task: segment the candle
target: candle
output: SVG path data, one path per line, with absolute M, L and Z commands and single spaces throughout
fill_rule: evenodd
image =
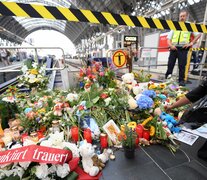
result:
M 84 129 L 84 138 L 88 143 L 92 143 L 92 139 L 91 130 L 89 129 Z
M 73 141 L 76 142 L 78 141 L 79 134 L 78 130 L 79 132 L 78 127 L 74 126 L 71 128 L 71 136 Z
M 108 146 L 108 139 L 106 134 L 102 133 L 100 135 L 100 144 L 102 149 L 109 147 Z

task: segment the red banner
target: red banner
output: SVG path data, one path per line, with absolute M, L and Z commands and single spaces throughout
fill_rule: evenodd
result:
M 62 164 L 71 160 L 72 158 L 72 153 L 70 150 L 66 150 L 41 146 L 35 145 L 29 145 L 31 146 L 27 146 L 10 150 L 0 152 L 0 164 L 5 164 L 13 162 L 23 162 L 28 161 L 44 163 L 55 164 Z
M 167 38 L 167 34 L 161 34 L 159 40 L 159 48 L 166 48 L 164 49 L 158 49 L 158 52 L 167 52 L 170 50 L 165 47 L 168 47 Z

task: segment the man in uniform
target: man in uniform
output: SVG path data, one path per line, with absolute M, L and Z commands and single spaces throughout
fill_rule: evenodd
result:
M 185 77 L 185 68 L 187 60 L 187 56 L 189 48 L 194 44 L 195 44 L 198 39 L 200 38 L 201 34 L 195 33 L 193 33 L 194 37 L 194 38 L 191 42 L 191 32 L 183 31 L 174 31 L 172 29 L 168 35 L 168 39 L 167 42 L 169 46 L 170 50 L 170 53 L 168 61 L 168 67 L 167 71 L 165 75 L 166 79 L 170 77 L 172 74 L 174 66 L 175 66 L 176 60 L 178 57 L 179 75 L 179 85 L 181 86 L 185 86 L 184 75 Z M 188 13 L 186 10 L 182 10 L 179 15 L 179 21 L 185 22 L 186 21 L 188 17 Z

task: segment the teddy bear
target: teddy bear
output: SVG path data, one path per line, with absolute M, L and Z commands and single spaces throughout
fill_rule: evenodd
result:
M 95 152 L 94 147 L 93 148 L 92 144 L 88 143 L 87 142 L 85 139 L 79 149 L 80 154 L 82 157 L 82 163 L 84 171 L 90 175 L 91 176 L 96 176 L 99 172 L 99 168 L 96 166 L 94 166 L 92 158 L 94 156 Z
M 109 156 L 114 153 L 113 152 L 111 149 L 104 149 L 103 153 L 99 155 L 98 156 L 99 159 L 104 163 L 105 163 L 109 160 Z
M 92 158 L 93 164 L 93 165 L 98 167 L 100 171 L 101 170 L 105 167 L 105 165 L 102 161 L 102 159 L 101 161 L 96 153 L 95 156 L 94 154 Z
M 121 79 L 122 77 L 122 85 L 123 85 L 127 86 L 131 91 L 132 87 L 134 87 L 137 83 L 136 79 L 135 81 L 134 78 L 134 74 L 132 73 L 127 73 L 123 75 L 122 75 Z
M 148 89 L 148 83 L 139 83 L 135 85 L 134 85 L 132 89 L 132 90 L 135 96 L 136 95 L 141 94 L 143 91 Z

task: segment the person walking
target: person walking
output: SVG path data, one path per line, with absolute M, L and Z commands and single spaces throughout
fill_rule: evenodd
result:
M 195 33 L 193 33 L 194 38 L 191 42 L 191 32 L 183 31 L 175 31 L 171 30 L 167 38 L 168 39 L 167 42 L 170 49 L 170 54 L 168 60 L 168 67 L 165 76 L 166 79 L 170 77 L 171 77 L 176 61 L 177 57 L 178 58 L 179 74 L 179 85 L 181 86 L 185 86 L 184 75 L 185 77 L 185 68 L 187 60 L 187 55 L 190 48 L 192 46 L 196 43 L 199 38 L 200 38 L 201 34 Z M 188 17 L 188 13 L 186 10 L 182 10 L 179 15 L 179 21 L 183 22 L 187 22 L 186 21 Z

